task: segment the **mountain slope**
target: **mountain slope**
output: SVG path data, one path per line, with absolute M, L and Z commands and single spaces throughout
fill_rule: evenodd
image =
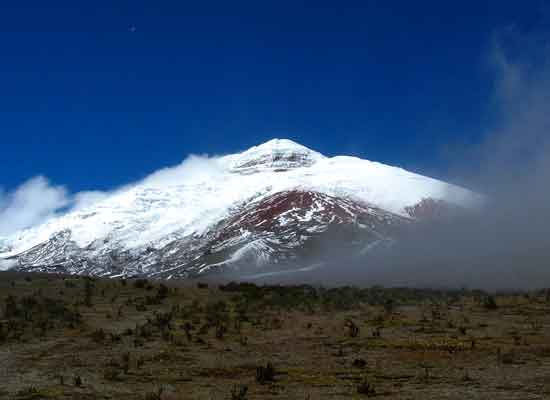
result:
M 159 171 L 139 183 L 111 193 L 107 198 L 85 209 L 75 211 L 2 239 L 0 250 L 1 265 L 32 271 L 52 271 L 110 276 L 141 275 L 165 277 L 183 277 L 228 269 L 259 268 L 275 265 L 311 262 L 306 252 L 336 227 L 345 227 L 359 237 L 359 247 L 391 239 L 393 227 L 416 218 L 427 202 L 442 203 L 468 207 L 480 201 L 480 197 L 462 188 L 387 165 L 351 157 L 340 156 L 330 158 L 289 140 L 275 139 L 241 153 L 209 159 L 193 158 L 176 167 Z

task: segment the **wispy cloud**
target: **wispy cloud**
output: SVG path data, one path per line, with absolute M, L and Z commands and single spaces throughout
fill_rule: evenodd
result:
M 11 192 L 3 193 L 0 199 L 0 235 L 6 235 L 18 230 L 23 229 L 44 221 L 54 215 L 60 210 L 69 205 L 71 201 L 66 189 L 62 186 L 52 185 L 44 176 L 37 176 L 25 182 Z

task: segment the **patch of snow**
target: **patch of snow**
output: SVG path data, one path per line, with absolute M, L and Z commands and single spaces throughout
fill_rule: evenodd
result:
M 284 275 L 292 274 L 302 272 L 307 272 L 315 270 L 320 268 L 324 266 L 324 263 L 317 263 L 312 265 L 300 268 L 289 270 L 272 271 L 254 274 L 252 275 L 247 275 L 240 278 L 243 280 L 255 280 L 270 277 Z
M 14 267 L 18 264 L 17 260 L 4 259 L 0 259 L 0 271 L 5 271 L 10 269 Z

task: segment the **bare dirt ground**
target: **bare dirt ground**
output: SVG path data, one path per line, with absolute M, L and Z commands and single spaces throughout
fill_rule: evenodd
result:
M 28 275 L 1 273 L 0 278 L 0 399 L 324 399 L 363 398 L 416 399 L 550 399 L 550 292 L 502 293 L 493 296 L 479 291 L 447 291 L 370 288 L 341 288 L 325 289 L 308 286 L 286 286 L 224 285 L 136 280 L 105 280 L 47 275 Z

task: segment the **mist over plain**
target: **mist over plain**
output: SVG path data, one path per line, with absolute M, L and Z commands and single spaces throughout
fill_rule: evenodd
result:
M 486 201 L 478 208 L 420 222 L 405 230 L 394 245 L 358 258 L 349 256 L 342 248 L 334 247 L 322 257 L 325 266 L 315 271 L 314 283 L 336 285 L 340 284 L 458 288 L 462 287 L 494 290 L 543 288 L 550 287 L 550 53 L 547 46 L 533 45 L 533 37 L 515 37 L 512 44 L 528 51 L 516 59 L 509 54 L 509 43 L 496 38 L 490 61 L 495 74 L 494 104 L 497 121 L 495 128 L 487 132 L 482 142 L 468 146 L 456 146 L 453 150 L 451 179 L 486 196 Z

